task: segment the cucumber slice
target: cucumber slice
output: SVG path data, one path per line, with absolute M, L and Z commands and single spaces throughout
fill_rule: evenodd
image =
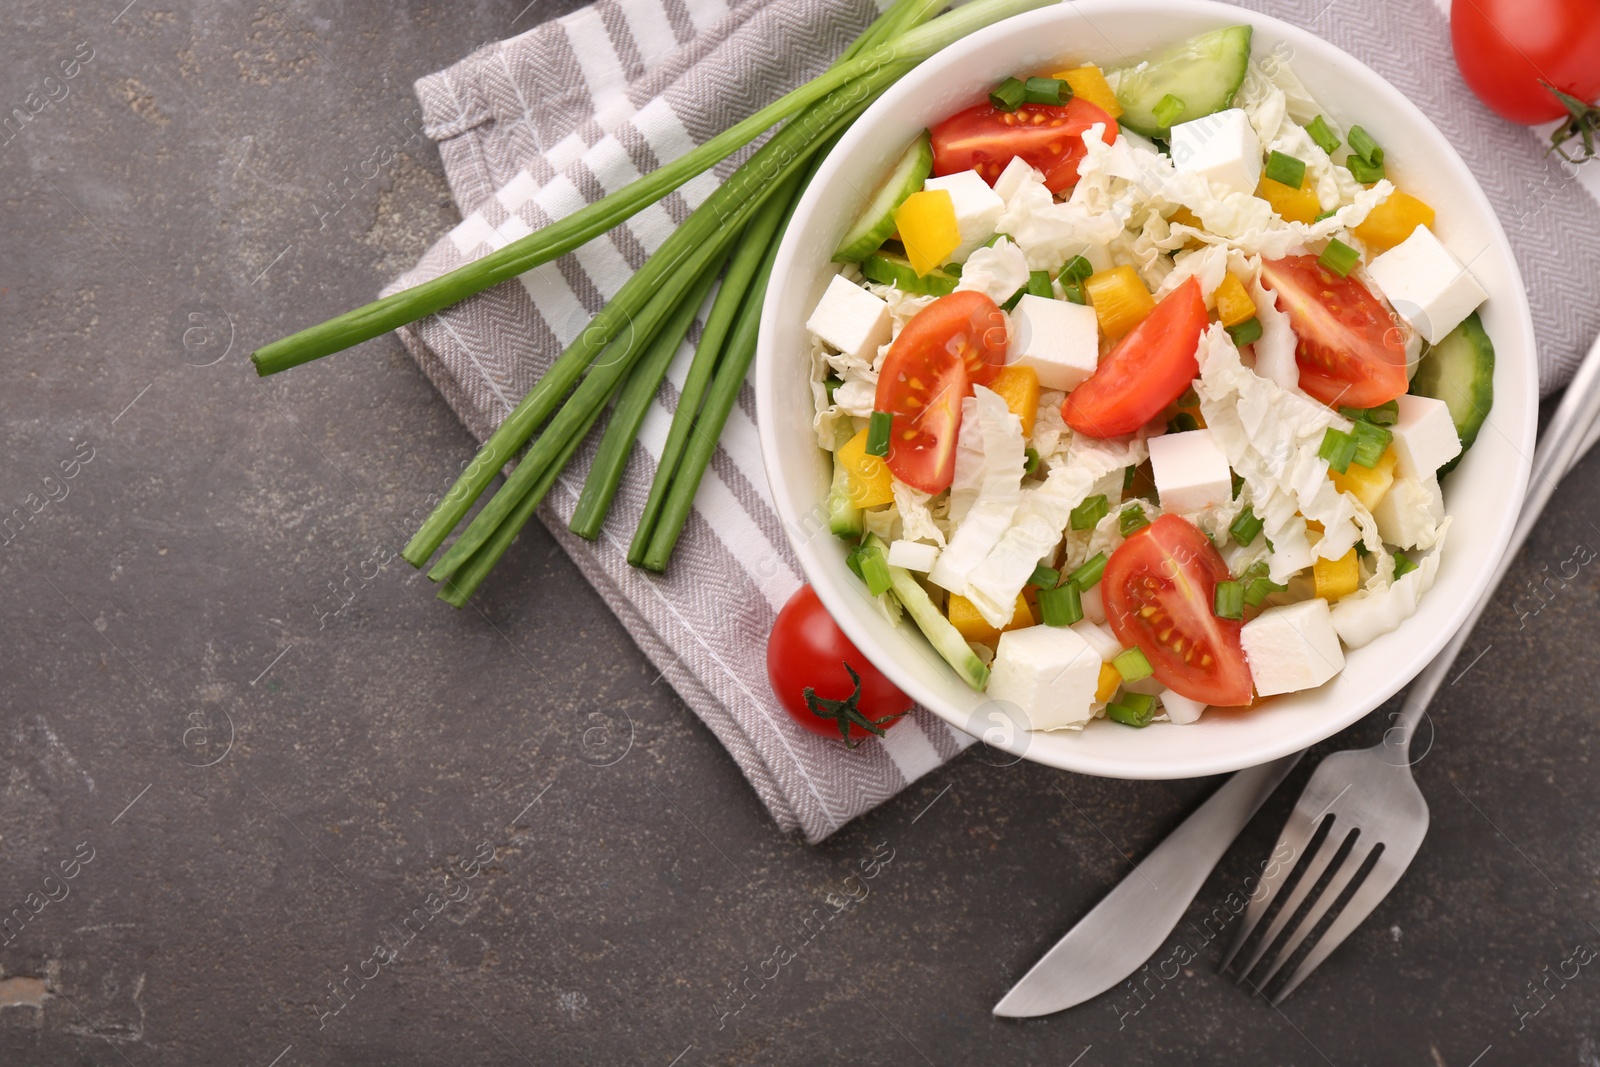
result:
M 968 685 L 979 692 L 985 689 L 990 672 L 956 629 L 934 604 L 926 591 L 908 570 L 890 565 L 891 590 L 933 647 Z M 870 535 L 867 543 L 884 544 L 876 535 Z
M 862 264 L 862 275 L 870 281 L 881 284 L 893 284 L 903 292 L 919 295 L 942 296 L 953 292 L 960 278 L 937 267 L 926 275 L 919 276 L 906 257 L 881 249 L 866 257 Z
M 1412 393 L 1441 400 L 1446 403 L 1461 441 L 1463 453 L 1473 444 L 1492 406 L 1493 394 L 1494 349 L 1477 312 L 1473 313 L 1422 357 L 1410 387 Z M 1461 460 L 1459 455 L 1439 470 L 1441 476 L 1449 472 Z
M 1117 72 L 1116 95 L 1124 110 L 1119 123 L 1147 137 L 1167 138 L 1170 127 L 1156 118 L 1156 106 L 1170 93 L 1185 104 L 1176 121 L 1185 122 L 1229 108 L 1246 75 L 1250 51 L 1252 27 L 1245 25 L 1224 28 L 1195 37 L 1148 61 Z
M 899 160 L 856 222 L 846 234 L 833 255 L 833 260 L 840 263 L 859 262 L 878 249 L 895 230 L 894 212 L 907 197 L 920 190 L 931 173 L 933 162 L 930 134 L 925 130 Z
M 827 504 L 830 531 L 838 537 L 853 541 L 861 536 L 864 531 L 864 521 L 862 511 L 853 503 L 849 491 L 848 473 L 843 465 L 835 458 L 833 462 L 833 473 Z M 853 426 L 848 419 L 840 419 L 836 433 L 836 447 L 844 444 L 853 437 Z

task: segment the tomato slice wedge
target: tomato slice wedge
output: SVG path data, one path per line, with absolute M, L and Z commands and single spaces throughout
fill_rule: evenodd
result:
M 874 402 L 875 409 L 893 415 L 887 464 L 898 479 L 924 492 L 937 493 L 949 487 L 953 478 L 956 440 L 961 418 L 961 403 L 973 385 L 990 383 L 1004 364 L 1007 350 L 1007 327 L 1004 313 L 989 297 L 977 292 L 957 292 L 937 299 L 908 321 L 895 340 L 881 367 Z
M 1191 277 L 1166 297 L 1100 361 L 1097 371 L 1068 395 L 1062 407 L 1063 419 L 1076 431 L 1095 438 L 1108 438 L 1131 433 L 1144 425 L 1183 394 L 1199 372 L 1196 355 L 1200 336 L 1207 323 L 1207 312 L 1198 279 Z
M 987 102 L 962 110 L 931 129 L 936 177 L 973 169 L 992 186 L 1011 159 L 1019 156 L 1045 174 L 1045 184 L 1057 195 L 1077 183 L 1079 164 L 1086 153 L 1081 134 L 1097 123 L 1103 123 L 1112 142 L 1118 134 L 1117 122 L 1101 108 L 1076 96 L 1065 105 L 1022 105 L 1012 112 L 1003 112 Z
M 1216 617 L 1213 611 L 1216 584 L 1230 577 L 1228 568 L 1213 544 L 1192 522 L 1174 515 L 1164 515 L 1131 536 L 1110 556 L 1102 576 L 1103 594 L 1108 621 L 1118 640 L 1128 647 L 1138 647 L 1148 659 L 1156 679 L 1164 686 L 1188 698 L 1216 706 L 1242 706 L 1252 701 L 1252 678 L 1240 643 L 1241 622 Z
M 1277 306 L 1288 315 L 1297 340 L 1296 358 L 1300 373 L 1299 386 L 1311 396 L 1331 406 L 1366 408 L 1381 405 L 1408 391 L 1404 338 L 1385 306 L 1355 277 L 1340 278 L 1320 265 L 1316 256 L 1302 255 L 1262 263 L 1262 279 L 1265 287 L 1277 293 Z

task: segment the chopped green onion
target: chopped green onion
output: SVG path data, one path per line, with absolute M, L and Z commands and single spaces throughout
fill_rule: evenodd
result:
M 837 389 L 844 384 L 841 379 L 831 376 L 824 381 L 824 386 L 828 402 L 832 406 Z
M 1131 490 L 1134 486 L 1137 474 L 1137 466 L 1133 465 L 1125 467 L 1122 487 L 1124 492 Z
M 1355 422 L 1367 422 L 1379 426 L 1391 426 L 1398 420 L 1398 401 L 1390 400 L 1384 404 L 1371 408 L 1358 408 L 1342 407 L 1338 409 L 1342 416 Z
M 1352 154 L 1346 161 L 1346 167 L 1357 182 L 1364 185 L 1371 185 L 1385 178 L 1386 172 L 1383 163 L 1370 163 Z
M 1014 112 L 1026 99 L 1026 84 L 1018 78 L 1009 77 L 989 95 L 990 103 L 998 110 L 1005 112 Z
M 1028 283 L 1025 290 L 1027 294 L 1047 298 L 1053 298 L 1053 292 L 1050 275 L 1048 271 L 1030 271 Z
M 1268 566 L 1265 561 L 1259 561 L 1250 566 L 1240 577 L 1239 581 L 1244 588 L 1244 601 L 1247 606 L 1259 607 L 1271 593 L 1286 591 L 1287 586 L 1272 582 L 1268 576 Z
M 1306 169 L 1306 164 L 1297 158 L 1273 149 L 1266 163 L 1264 173 L 1265 177 L 1297 190 L 1303 186 Z
M 1327 123 L 1322 115 L 1318 115 L 1306 127 L 1307 132 L 1318 146 L 1326 153 L 1330 155 L 1338 148 L 1341 142 Z
M 1036 472 L 1041 462 L 1041 458 L 1036 450 L 1030 446 L 1025 449 L 1025 458 L 1024 475 L 1031 475 Z
M 1138 504 L 1134 504 L 1122 510 L 1119 519 L 1119 527 L 1123 536 L 1127 537 L 1150 524 L 1142 506 Z
M 1041 589 L 1053 589 L 1060 583 L 1060 572 L 1040 563 L 1029 577 L 1027 584 L 1031 584 Z
M 1101 580 L 1107 561 L 1106 553 L 1101 551 L 1086 561 L 1067 576 L 1068 581 L 1083 590 L 1091 588 Z
M 1352 434 L 1357 444 L 1352 461 L 1361 467 L 1372 468 L 1379 462 L 1392 441 L 1394 435 L 1387 428 L 1363 421 L 1359 421 L 1354 424 Z
M 1106 495 L 1098 494 L 1086 499 L 1070 512 L 1070 529 L 1077 531 L 1093 529 L 1109 510 L 1109 505 Z
M 1337 213 L 1338 209 L 1334 209 L 1330 210 L 1324 211 L 1314 217 L 1314 222 L 1319 222 L 1334 217 Z
M 1383 149 L 1379 146 L 1361 126 L 1355 126 L 1350 129 L 1348 137 L 1352 154 L 1365 162 L 1375 165 L 1381 165 L 1384 161 Z
M 1241 620 L 1243 616 L 1244 600 L 1244 587 L 1239 581 L 1228 580 L 1217 583 L 1214 595 L 1214 613 L 1217 617 L 1234 620 Z
M 1412 571 L 1417 569 L 1418 565 L 1414 562 L 1402 551 L 1395 551 L 1394 556 L 1394 579 L 1397 580 Z
M 1389 426 L 1395 424 L 1398 420 L 1398 402 L 1393 399 L 1380 406 L 1367 409 L 1366 420 L 1376 425 Z
M 1014 310 L 1020 300 L 1028 291 L 1028 287 L 1025 286 L 1015 291 L 1009 298 L 1000 305 L 1002 309 L 1008 312 Z
M 862 550 L 865 546 L 858 546 L 846 555 L 846 563 L 849 568 L 856 576 L 864 581 L 864 576 L 862 562 Z
M 1232 487 L 1231 498 L 1237 499 L 1245 483 L 1243 477 L 1236 472 L 1231 472 Z
M 1264 527 L 1264 522 L 1255 515 L 1251 506 L 1246 506 L 1240 513 L 1229 527 L 1229 533 L 1235 542 L 1244 547 L 1248 547 L 1261 533 Z
M 853 552 L 847 563 L 852 559 L 856 562 L 853 567 L 866 584 L 869 592 L 873 596 L 880 596 L 891 587 L 891 577 L 884 550 L 876 544 L 863 544 Z
M 1138 681 L 1148 677 L 1153 673 L 1153 669 L 1141 649 L 1136 646 L 1123 651 L 1112 660 L 1112 664 L 1125 681 Z
M 962 277 L 963 263 L 952 262 L 944 265 L 941 269 L 943 272 L 950 275 L 958 280 Z
M 1154 718 L 1156 706 L 1156 698 L 1147 694 L 1123 693 L 1118 701 L 1108 704 L 1105 709 L 1107 717 L 1115 721 L 1131 727 L 1140 728 L 1147 727 Z
M 1086 301 L 1081 284 L 1077 282 L 1062 282 L 1063 293 L 1067 301 L 1080 305 L 1085 305 Z
M 1060 268 L 1058 275 L 1063 281 L 1079 282 L 1091 276 L 1095 272 L 1092 265 L 1083 255 L 1075 255 Z
M 1329 426 L 1318 449 L 1318 456 L 1329 463 L 1330 468 L 1342 474 L 1346 472 L 1356 453 L 1357 441 L 1353 435 Z
M 1259 340 L 1263 333 L 1263 328 L 1258 315 L 1242 322 L 1225 328 L 1237 347 L 1242 347 Z
M 1318 260 L 1318 264 L 1342 278 L 1347 277 L 1350 272 L 1360 261 L 1360 254 L 1356 249 L 1333 237 L 1328 243 Z
M 1364 560 L 1370 555 L 1370 551 L 1363 542 L 1358 540 L 1354 546 L 1358 559 Z
M 1024 84 L 1025 93 L 1024 102 L 1028 104 L 1061 106 L 1069 102 L 1074 94 L 1072 88 L 1064 81 L 1048 77 L 1029 77 Z
M 892 422 L 892 413 L 874 410 L 870 416 L 865 452 L 870 455 L 881 457 L 888 455 Z
M 1069 626 L 1083 618 L 1080 589 L 1076 584 L 1069 582 L 1058 587 L 1049 589 L 1040 589 L 1037 595 L 1042 624 L 1050 626 Z
M 1186 108 L 1184 101 L 1178 97 L 1170 93 L 1163 96 L 1154 106 L 1152 110 L 1153 116 L 1161 127 L 1170 127 Z
M 1167 429 L 1169 433 L 1187 432 L 1199 429 L 1198 423 L 1192 414 L 1186 411 L 1180 411 L 1168 422 Z

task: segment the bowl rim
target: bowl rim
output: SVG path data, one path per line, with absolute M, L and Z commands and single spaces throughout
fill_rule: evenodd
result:
M 1096 13 L 1123 19 L 1133 12 L 1198 14 L 1228 26 L 1246 22 L 1258 30 L 1265 27 L 1292 48 L 1320 52 L 1374 84 L 1406 122 L 1431 132 L 1447 153 L 1446 162 L 1464 176 L 1468 212 L 1481 217 L 1489 244 L 1511 271 L 1512 291 L 1495 297 L 1512 303 L 1519 350 L 1529 354 L 1519 369 L 1525 384 L 1522 440 L 1506 440 L 1519 459 L 1492 540 L 1493 550 L 1473 572 L 1470 585 L 1442 625 L 1417 642 L 1409 660 L 1363 701 L 1352 701 L 1351 708 L 1245 750 L 1241 756 L 1194 757 L 1138 765 L 1070 748 L 1032 746 L 1028 729 L 986 732 L 982 740 L 1000 750 L 1058 769 L 1131 780 L 1188 778 L 1230 772 L 1264 763 L 1314 745 L 1378 709 L 1432 661 L 1485 592 L 1496 562 L 1505 554 L 1528 482 L 1537 424 L 1537 350 L 1530 307 L 1519 266 L 1498 215 L 1482 187 L 1450 141 L 1402 91 L 1348 52 L 1308 31 L 1270 15 L 1209 0 L 1073 0 L 1025 12 L 976 31 L 921 63 L 866 109 L 824 159 L 794 211 L 794 220 L 807 219 L 845 157 L 869 136 L 877 122 L 967 54 L 995 41 L 1065 19 L 1092 20 Z M 775 257 L 759 328 L 755 386 L 758 436 L 774 505 L 805 578 L 857 649 L 878 649 L 877 641 L 848 608 L 845 590 L 827 575 L 816 538 L 801 534 L 809 528 L 780 487 L 783 483 L 778 457 L 785 446 L 776 437 L 773 397 L 777 302 L 800 251 L 799 226 L 790 226 Z M 953 708 L 910 666 L 891 654 L 867 658 L 913 699 L 955 729 L 972 735 L 976 714 Z

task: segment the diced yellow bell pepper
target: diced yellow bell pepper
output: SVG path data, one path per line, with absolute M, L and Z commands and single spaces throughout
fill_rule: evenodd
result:
M 972 602 L 963 596 L 951 593 L 948 598 L 947 613 L 950 622 L 967 642 L 992 646 L 997 643 L 1002 632 L 1031 626 L 1036 623 L 1022 594 L 1018 594 L 1013 618 L 1003 628 L 997 629 L 986 621 Z
M 1243 285 L 1235 275 L 1228 273 L 1215 291 L 1214 298 L 1219 318 L 1224 326 L 1231 327 L 1247 321 L 1258 314 L 1254 303 Z
M 1203 225 L 1200 219 L 1191 211 L 1185 207 L 1178 207 L 1167 219 L 1170 226 L 1180 224 L 1189 226 L 1196 229 L 1203 229 Z
M 1356 592 L 1360 585 L 1360 566 L 1356 550 L 1352 547 L 1344 556 L 1336 560 L 1318 558 L 1313 565 L 1315 596 L 1331 602 Z
M 1352 231 L 1375 252 L 1385 251 L 1406 240 L 1418 225 L 1433 226 L 1436 213 L 1428 204 L 1398 189 L 1369 213 L 1366 219 Z
M 1384 453 L 1374 467 L 1368 469 L 1352 462 L 1343 475 L 1329 468 L 1329 476 L 1338 491 L 1352 493 L 1369 511 L 1373 511 L 1394 482 L 1397 457 L 1392 445 Z
M 1287 221 L 1311 224 L 1321 212 L 1320 200 L 1310 182 L 1298 189 L 1263 176 L 1254 195 L 1268 202 L 1276 213 Z
M 1101 331 L 1110 339 L 1116 340 L 1131 330 L 1156 307 L 1154 299 L 1132 266 L 1122 265 L 1106 271 L 1097 272 L 1084 281 L 1084 290 L 1097 315 Z
M 1101 108 L 1114 120 L 1123 114 L 1123 109 L 1100 69 L 1092 64 L 1056 72 L 1052 77 L 1067 82 L 1075 95 Z
M 1038 409 L 1041 389 L 1037 373 L 1032 367 L 1013 364 L 1004 367 L 987 387 L 1004 400 L 1009 410 L 1020 417 L 1024 439 L 1031 437 Z
M 868 431 L 863 430 L 835 451 L 835 462 L 846 470 L 849 498 L 857 508 L 868 508 L 893 502 L 892 475 L 883 458 L 868 454 L 866 450 Z
M 946 189 L 915 191 L 903 201 L 894 213 L 896 228 L 913 269 L 921 276 L 944 264 L 960 244 L 960 235 L 951 195 Z
M 1122 683 L 1122 677 L 1115 667 L 1109 662 L 1103 662 L 1101 668 L 1094 700 L 1102 703 L 1110 700 Z

